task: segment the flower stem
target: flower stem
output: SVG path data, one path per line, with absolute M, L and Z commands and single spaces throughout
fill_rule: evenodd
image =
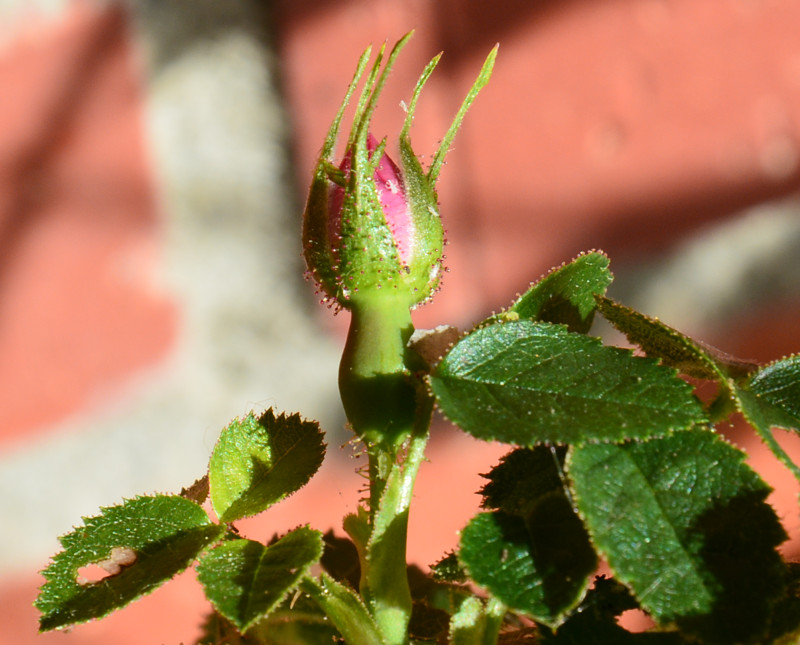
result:
M 384 297 L 365 298 L 352 302 L 350 327 L 339 370 L 339 388 L 347 418 L 354 432 L 369 445 L 374 444 L 394 454 L 413 428 L 416 404 L 416 391 L 406 369 L 407 344 L 413 330 L 407 299 Z M 386 466 L 377 464 L 378 470 L 369 474 L 379 476 Z
M 424 456 L 433 405 L 423 384 L 416 384 L 408 368 L 407 342 L 413 330 L 407 300 L 383 296 L 353 303 L 351 324 L 340 368 L 339 381 L 343 404 L 353 430 L 366 442 L 369 461 L 370 491 L 367 537 L 361 545 L 361 593 L 387 645 L 402 645 L 408 642 L 408 627 L 412 604 L 407 574 L 406 547 L 409 510 L 415 479 Z

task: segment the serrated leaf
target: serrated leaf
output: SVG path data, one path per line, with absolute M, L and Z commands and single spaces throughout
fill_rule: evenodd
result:
M 557 625 L 581 598 L 597 565 L 596 557 L 587 533 L 573 508 L 563 471 L 566 447 L 541 445 L 532 449 L 520 448 L 508 453 L 486 476 L 490 481 L 482 490 L 484 508 L 497 508 L 502 514 L 494 516 L 496 521 L 506 522 L 504 515 L 512 515 L 523 519 L 516 525 L 527 532 L 528 559 L 524 560 L 530 575 L 523 582 L 515 578 L 517 570 L 510 576 L 485 570 L 485 564 L 499 572 L 503 563 L 474 560 L 482 557 L 479 550 L 473 548 L 474 557 L 469 569 L 477 583 L 482 584 L 474 575 L 476 570 L 494 586 L 488 587 L 495 597 L 514 608 L 519 608 L 510 602 L 513 594 L 538 578 L 541 585 L 536 602 L 546 604 L 549 613 L 543 614 L 538 606 L 535 616 L 529 609 L 524 612 L 545 624 Z M 501 555 L 510 553 L 508 545 L 502 547 Z M 461 553 L 460 557 L 463 562 L 470 555 Z
M 490 481 L 479 491 L 483 498 L 481 507 L 502 510 L 512 514 L 526 515 L 542 496 L 554 492 L 563 492 L 564 488 L 561 471 L 566 453 L 566 447 L 558 446 L 538 446 L 532 449 L 519 448 L 503 456 L 500 463 L 487 474 L 482 476 Z
M 131 498 L 120 505 L 101 509 L 101 515 L 84 519 L 84 525 L 59 539 L 65 550 L 56 555 L 49 566 L 42 573 L 46 580 L 35 603 L 41 613 L 40 628 L 43 632 L 101 617 L 152 591 L 187 567 L 205 547 L 222 536 L 225 528 L 212 523 L 203 509 L 193 502 L 178 496 L 159 496 Z M 125 550 L 130 556 L 117 573 L 92 583 L 79 581 L 79 569 L 102 561 L 108 570 L 114 548 Z
M 745 455 L 712 432 L 696 430 L 639 443 L 621 445 L 591 444 L 572 448 L 566 464 L 574 489 L 574 498 L 598 551 L 656 621 L 663 624 L 675 621 L 684 630 L 712 642 L 759 642 L 769 623 L 773 603 L 783 592 L 784 568 L 775 547 L 787 538 L 772 508 L 763 501 L 771 490 L 744 462 Z
M 233 623 L 241 632 L 245 632 L 257 621 L 270 613 L 290 592 L 296 588 L 311 566 L 319 561 L 323 549 L 322 536 L 319 532 L 301 526 L 269 546 L 248 539 L 236 539 L 223 543 L 206 554 L 197 565 L 198 576 L 208 598 L 218 612 Z
M 239 633 L 233 624 L 213 610 L 206 618 L 201 627 L 202 633 L 194 645 L 250 645 L 256 642 L 256 641 Z
M 304 486 L 317 471 L 323 460 L 325 449 L 321 431 L 317 423 L 303 420 L 297 415 L 275 417 L 272 410 L 268 410 L 258 419 L 252 412 L 242 419 L 236 419 L 223 430 L 210 460 L 209 472 L 212 506 L 222 522 L 229 522 L 259 513 Z
M 447 583 L 463 583 L 467 582 L 465 571 L 459 562 L 455 552 L 450 552 L 433 565 L 431 567 L 431 576 L 433 580 L 440 581 Z
M 616 617 L 626 610 L 637 608 L 638 604 L 627 589 L 617 581 L 600 577 L 596 580 L 594 586 L 588 593 L 578 609 L 555 631 L 541 626 L 541 641 L 543 645 L 679 645 L 687 642 L 677 633 L 630 633 L 616 622 Z
M 587 333 L 591 325 L 596 305 L 594 297 L 604 293 L 614 278 L 608 268 L 610 259 L 601 252 L 594 251 L 579 256 L 569 263 L 556 268 L 536 283 L 523 295 L 518 298 L 506 312 L 498 317 L 508 316 L 509 312 L 523 318 L 539 321 L 566 324 L 572 332 Z
M 483 587 L 512 610 L 522 613 L 541 623 L 553 626 L 560 624 L 566 615 L 580 600 L 597 565 L 596 559 L 583 526 L 564 496 L 550 493 L 540 499 L 536 511 L 526 518 L 499 511 L 477 514 L 462 532 L 459 559 L 474 582 Z
M 751 377 L 747 385 L 748 389 L 770 405 L 772 409 L 769 420 L 771 424 L 800 432 L 800 355 L 795 355 L 771 363 L 761 369 Z
M 598 310 L 611 324 L 624 334 L 630 342 L 640 347 L 648 356 L 661 359 L 665 364 L 675 368 L 686 375 L 698 378 L 724 381 L 729 377 L 740 377 L 748 374 L 758 367 L 754 364 L 739 360 L 720 351 L 694 340 L 660 321 L 618 303 L 606 297 L 597 296 Z
M 610 441 L 658 436 L 706 421 L 705 415 L 690 386 L 676 376 L 674 370 L 660 365 L 653 359 L 634 357 L 630 351 L 604 345 L 597 339 L 570 332 L 563 326 L 527 321 L 494 324 L 477 330 L 460 340 L 437 367 L 430 380 L 439 409 L 454 423 L 477 438 L 528 446 L 543 443 L 571 444 L 587 441 Z
M 775 405 L 765 398 L 751 391 L 747 385 L 741 386 L 737 385 L 732 389 L 739 410 L 772 452 L 795 476 L 800 482 L 800 468 L 777 441 L 772 431 L 772 427 L 794 428 L 795 424 L 793 417 L 782 408 Z
M 794 562 L 787 563 L 788 581 L 786 593 L 776 606 L 768 638 L 764 641 L 778 645 L 796 645 L 800 640 L 800 563 Z

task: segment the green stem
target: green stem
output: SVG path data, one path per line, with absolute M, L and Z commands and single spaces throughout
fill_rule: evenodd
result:
M 407 573 L 406 545 L 409 509 L 416 477 L 424 456 L 428 435 L 425 431 L 411 436 L 403 461 L 392 465 L 384 482 L 380 483 L 382 491 L 376 507 L 371 509 L 372 518 L 370 536 L 362 566 L 362 594 L 369 605 L 387 644 L 396 645 L 408 642 L 408 623 L 411 615 L 412 603 Z
M 339 387 L 344 408 L 351 427 L 368 445 L 375 444 L 394 453 L 408 435 L 414 423 L 416 392 L 408 377 L 405 363 L 408 341 L 413 331 L 408 302 L 404 299 L 385 296 L 359 300 L 352 303 L 350 327 L 339 370 Z
M 503 620 L 507 612 L 507 608 L 504 603 L 492 596 L 490 596 L 487 602 L 485 613 L 486 619 L 482 641 L 482 645 L 496 645 Z
M 407 573 L 406 549 L 409 509 L 415 480 L 424 455 L 433 404 L 424 387 L 414 383 L 407 367 L 407 343 L 413 330 L 407 301 L 384 294 L 353 303 L 350 329 L 340 367 L 339 384 L 343 403 L 351 426 L 367 445 L 370 481 L 368 536 L 360 548 L 362 572 L 361 593 L 387 645 L 402 645 L 408 642 L 408 627 L 412 605 Z

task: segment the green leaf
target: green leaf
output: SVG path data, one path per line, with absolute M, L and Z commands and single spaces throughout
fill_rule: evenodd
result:
M 268 410 L 258 419 L 252 412 L 243 419 L 236 419 L 223 430 L 210 460 L 209 471 L 212 506 L 222 522 L 229 522 L 259 513 L 305 485 L 321 465 L 325 450 L 321 431 L 317 423 L 303 420 L 297 415 L 275 417 L 272 410 Z
M 547 604 L 549 613 L 544 614 L 537 608 L 537 615 L 522 609 L 541 622 L 554 625 L 559 623 L 581 598 L 596 567 L 596 557 L 585 528 L 573 508 L 563 471 L 566 448 L 540 445 L 532 449 L 521 448 L 508 453 L 485 477 L 490 481 L 481 491 L 483 508 L 492 508 L 521 518 L 523 522 L 516 522 L 520 530 L 527 532 L 528 554 L 525 558 L 527 569 L 533 574 L 522 583 L 528 585 L 539 577 L 541 586 L 535 602 Z M 519 608 L 508 594 L 514 593 L 522 587 L 514 575 L 523 571 L 514 571 L 512 576 L 497 574 L 485 569 L 486 563 L 491 568 L 503 568 L 501 563 L 483 560 L 479 549 L 475 550 L 473 545 L 474 557 L 470 569 L 476 582 L 483 584 L 474 574 L 476 570 L 493 585 L 486 585 L 495 596 L 513 608 Z M 504 545 L 500 553 L 501 559 L 504 553 L 510 553 L 509 545 Z M 495 521 L 506 522 L 504 515 L 495 515 Z M 461 553 L 462 562 L 470 555 Z M 493 537 L 491 532 L 482 539 Z
M 782 408 L 772 403 L 766 398 L 755 393 L 748 389 L 747 385 L 741 386 L 736 385 L 733 390 L 738 408 L 745 418 L 752 426 L 764 442 L 778 459 L 800 480 L 800 467 L 792 459 L 775 438 L 772 430 L 773 426 L 791 428 L 795 425 L 791 416 Z
M 317 604 L 307 594 L 294 594 L 284 600 L 281 605 L 264 618 L 260 620 L 248 631 L 247 636 L 260 645 L 285 645 L 289 644 L 308 645 L 331 645 L 341 639 L 338 631 Z
M 573 483 L 574 498 L 598 551 L 656 621 L 663 624 L 675 621 L 682 629 L 710 642 L 759 642 L 769 623 L 774 601 L 783 593 L 785 570 L 775 547 L 787 538 L 772 508 L 763 501 L 771 490 L 744 462 L 745 455 L 712 432 L 696 430 L 644 442 L 621 445 L 591 444 L 572 448 L 567 461 L 568 473 Z
M 768 420 L 773 425 L 800 432 L 800 355 L 795 355 L 774 362 L 764 367 L 751 377 L 747 387 L 763 401 L 769 404 Z
M 120 505 L 101 509 L 101 515 L 84 519 L 84 525 L 59 539 L 64 550 L 56 555 L 50 564 L 42 573 L 46 580 L 35 603 L 41 613 L 40 630 L 46 631 L 99 618 L 152 591 L 187 567 L 206 546 L 221 538 L 226 528 L 212 523 L 203 509 L 192 501 L 176 496 L 160 496 L 131 498 Z M 82 568 L 99 563 L 110 574 L 92 583 L 82 580 Z
M 597 565 L 596 558 L 582 524 L 563 494 L 548 493 L 539 499 L 535 510 L 526 518 L 499 511 L 477 514 L 462 532 L 459 555 L 460 560 L 474 582 L 485 588 L 510 609 L 524 614 L 544 624 L 556 626 L 562 622 L 565 616 L 580 600 Z
M 704 413 L 690 386 L 676 376 L 674 370 L 660 365 L 653 359 L 634 357 L 630 351 L 602 345 L 599 340 L 567 331 L 563 326 L 521 320 L 493 325 L 476 330 L 459 341 L 436 368 L 430 380 L 439 408 L 452 422 L 477 438 L 529 446 L 544 442 L 566 444 L 588 441 L 619 441 L 629 437 L 645 438 L 661 435 L 705 421 Z
M 496 318 L 502 319 L 511 313 L 523 318 L 527 318 L 538 321 L 566 324 L 571 331 L 586 333 L 591 326 L 596 305 L 594 296 L 604 294 L 613 277 L 608 268 L 610 259 L 601 252 L 593 251 L 579 256 L 569 263 L 556 268 L 536 283 L 505 312 Z
M 741 361 L 688 337 L 658 320 L 650 317 L 605 297 L 597 296 L 598 310 L 613 326 L 626 335 L 630 342 L 641 347 L 648 356 L 661 359 L 665 364 L 674 367 L 683 373 L 696 378 L 724 381 L 729 377 L 741 377 L 753 371 L 757 366 L 751 363 Z
M 312 565 L 319 561 L 323 547 L 321 534 L 306 527 L 301 527 L 289 533 L 269 547 L 248 539 L 236 539 L 225 542 L 209 552 L 201 559 L 197 567 L 198 576 L 207 596 L 218 612 L 232 622 L 241 632 L 245 632 L 257 621 L 268 614 L 293 590 L 297 587 Z
M 739 410 L 753 427 L 765 443 L 781 462 L 800 480 L 800 468 L 776 440 L 772 431 L 773 426 L 800 432 L 800 356 L 790 356 L 767 365 L 756 373 L 744 384 L 737 384 L 733 391 Z

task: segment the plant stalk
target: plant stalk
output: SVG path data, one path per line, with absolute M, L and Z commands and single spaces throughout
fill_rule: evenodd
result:
M 370 484 L 368 537 L 359 549 L 362 569 L 361 592 L 387 645 L 402 645 L 408 642 L 408 626 L 412 605 L 407 573 L 406 549 L 409 508 L 415 480 L 424 456 L 433 404 L 423 385 L 414 383 L 409 369 L 407 344 L 413 330 L 408 303 L 400 298 L 395 299 L 384 296 L 354 303 L 349 333 L 340 367 L 339 382 L 343 402 L 351 427 L 367 444 Z

